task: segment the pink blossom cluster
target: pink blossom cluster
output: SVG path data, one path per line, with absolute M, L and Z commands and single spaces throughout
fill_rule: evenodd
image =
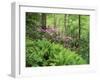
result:
M 59 33 L 59 29 L 57 28 L 50 27 L 52 28 L 48 28 L 42 29 L 44 28 L 39 28 L 38 31 L 47 33 L 52 36 L 54 33 Z M 54 38 L 59 40 L 60 39 L 62 39 L 64 41 L 68 41 L 72 40 L 72 37 L 59 34 L 59 35 Z
M 57 32 L 57 29 L 55 28 L 47 28 L 45 29 L 41 28 L 37 31 L 45 32 L 51 35 L 52 35 L 52 34 Z

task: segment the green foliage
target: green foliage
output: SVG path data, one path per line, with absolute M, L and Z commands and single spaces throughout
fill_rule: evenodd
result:
M 80 50 L 79 54 L 87 61 L 88 64 L 89 62 L 89 56 L 90 58 L 89 53 L 89 32 L 90 20 L 89 21 L 90 17 L 87 15 L 88 16 L 83 16 L 82 14 L 81 19 L 81 33 L 80 37 L 81 35 L 80 44 Z
M 89 15 L 80 15 L 80 19 L 78 14 L 62 14 L 54 13 L 35 13 L 27 12 L 26 15 L 26 65 L 27 67 L 32 66 L 50 66 L 55 65 L 53 66 L 62 65 L 85 64 L 89 64 L 89 57 L 90 59 L 89 52 L 89 28 L 90 24 L 89 19 L 90 19 Z M 45 15 L 43 18 L 43 14 Z M 54 30 L 55 32 L 52 31 Z M 79 32 L 80 30 L 80 34 Z M 79 37 L 80 35 L 80 39 Z
M 29 67 L 36 66 L 52 66 L 67 65 L 75 65 L 80 64 L 84 64 L 87 62 L 83 59 L 82 58 L 82 57 L 77 54 L 73 51 L 72 51 L 69 49 L 64 48 L 63 46 L 57 43 L 52 42 L 52 43 L 46 39 L 45 38 L 40 40 L 39 39 L 35 40 L 31 40 L 27 39 L 26 42 L 26 65 L 27 67 L 31 66 Z
M 40 13 L 28 13 L 27 11 L 26 16 L 26 36 L 28 36 L 35 39 L 35 37 L 36 39 L 38 35 L 39 37 L 39 33 L 37 31 L 37 27 L 40 27 Z M 34 34 L 36 35 L 33 35 Z

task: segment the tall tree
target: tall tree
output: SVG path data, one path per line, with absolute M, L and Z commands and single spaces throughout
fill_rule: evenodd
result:
M 67 36 L 67 30 L 68 32 L 67 28 L 68 30 L 67 24 L 68 26 L 68 20 L 67 22 L 68 18 L 68 14 L 65 14 L 64 17 L 64 23 L 65 33 Z
M 78 52 L 80 52 L 80 42 L 81 30 L 81 15 L 78 15 L 78 19 L 79 31 L 78 38 L 78 42 L 77 49 L 78 47 Z
M 64 22 L 65 32 L 66 30 L 66 13 L 64 16 Z
M 41 25 L 43 29 L 46 29 L 46 13 L 42 13 L 41 16 Z
M 81 29 L 81 15 L 79 15 L 79 23 L 78 21 L 79 25 L 79 39 L 80 41 Z
M 56 20 L 56 14 L 54 14 L 54 28 L 56 28 L 56 22 L 57 18 Z

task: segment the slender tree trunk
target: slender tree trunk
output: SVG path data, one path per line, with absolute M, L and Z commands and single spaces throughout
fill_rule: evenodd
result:
M 40 24 L 40 28 L 42 25 L 42 14 L 40 12 L 40 18 L 39 22 Z
M 56 28 L 56 14 L 54 14 L 54 28 Z
M 64 16 L 64 22 L 65 32 L 66 30 L 66 13 Z
M 47 14 L 43 13 L 41 15 L 41 25 L 43 29 L 46 29 L 46 15 Z
M 79 38 L 78 36 L 79 40 L 78 51 L 79 53 L 80 51 L 80 47 L 81 43 L 80 42 L 81 30 L 81 15 L 79 15 L 79 25 L 78 23 L 79 27 Z
M 81 16 L 79 14 L 79 39 L 80 41 L 81 29 Z
M 67 36 L 67 30 L 68 32 L 67 28 L 68 29 L 67 25 L 68 23 L 67 19 L 68 21 L 68 15 L 66 13 L 64 16 L 64 21 L 65 33 Z

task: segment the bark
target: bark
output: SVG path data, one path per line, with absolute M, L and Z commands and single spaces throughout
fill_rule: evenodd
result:
M 80 41 L 81 29 L 81 16 L 79 14 L 79 39 Z
M 41 27 L 44 29 L 46 29 L 46 15 L 47 14 L 43 13 L 41 15 Z
M 56 14 L 54 14 L 54 28 L 56 28 L 56 22 L 57 18 L 56 20 Z

